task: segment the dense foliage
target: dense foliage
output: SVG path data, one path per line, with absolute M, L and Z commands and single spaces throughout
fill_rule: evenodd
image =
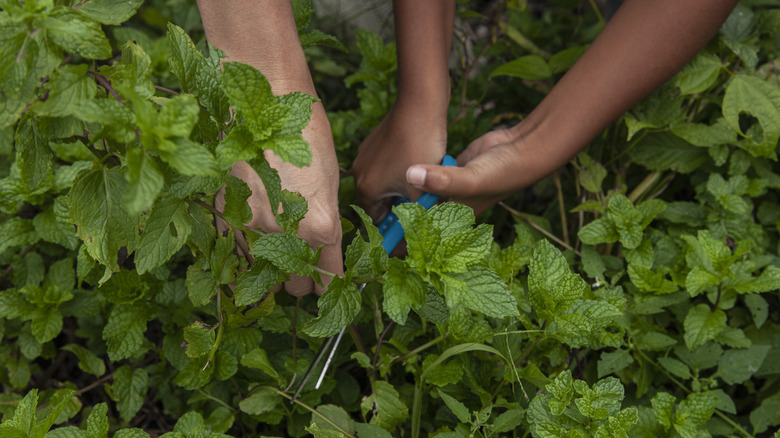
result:
M 292 274 L 334 277 L 316 267 L 318 253 L 295 235 L 308 206 L 301 196 L 285 191 L 260 151 L 268 148 L 293 165 L 305 166 L 312 157 L 299 132 L 307 124 L 313 99 L 301 92 L 275 97 L 262 74 L 248 65 L 219 62 L 223 54 L 203 41 L 195 2 L 151 0 L 0 0 L 0 351 L 0 437 L 279 436 L 519 436 L 550 437 L 770 436 L 780 423 L 780 169 L 776 156 L 780 131 L 780 10 L 775 0 L 742 2 L 707 48 L 666 85 L 615 123 L 565 168 L 475 220 L 469 208 L 447 202 L 428 211 L 409 203 L 395 209 L 407 232 L 408 257 L 388 259 L 375 226 L 352 202 L 353 181 L 345 170 L 342 182 L 346 274 L 333 279 L 324 295 L 299 298 L 268 291 Z M 560 0 L 459 4 L 449 132 L 452 155 L 496 124 L 515 123 L 538 102 L 599 31 L 605 18 L 594 3 Z M 390 107 L 395 93 L 395 47 L 370 32 L 315 22 L 307 1 L 294 1 L 297 25 L 332 124 L 341 166 L 348 170 L 359 143 Z M 268 234 L 243 226 L 250 218 L 247 185 L 226 173 L 236 160 L 249 161 L 262 177 L 283 233 Z M 294 404 L 291 396 L 320 344 L 349 323 L 347 335 L 320 390 L 310 380 Z M 226 185 L 224 213 L 212 209 L 213 197 Z M 215 231 L 215 215 L 231 225 L 226 234 Z

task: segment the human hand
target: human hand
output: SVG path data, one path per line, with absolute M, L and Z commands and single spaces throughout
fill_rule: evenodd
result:
M 338 209 L 338 167 L 329 124 L 325 115 L 324 109 L 319 102 L 313 105 L 313 112 L 311 122 L 303 131 L 303 137 L 309 142 L 312 153 L 311 165 L 302 168 L 283 162 L 270 151 L 265 151 L 265 156 L 271 166 L 278 171 L 283 188 L 301 194 L 308 202 L 308 212 L 300 223 L 298 235 L 309 243 L 313 250 L 323 244 L 322 252 L 319 261 L 319 268 L 343 276 L 343 262 L 341 248 L 342 233 Z M 231 175 L 241 179 L 248 185 L 252 192 L 247 201 L 252 210 L 253 218 L 246 226 L 259 228 L 267 232 L 282 232 L 281 228 L 276 224 L 262 180 L 251 166 L 245 162 L 236 162 L 231 171 Z M 325 288 L 314 283 L 313 278 L 294 275 L 284 286 L 286 291 L 295 296 L 302 296 L 314 291 L 321 295 Z M 224 206 L 223 192 L 220 191 L 215 202 L 217 210 L 223 211 Z M 328 279 L 324 276 L 325 286 Z
M 406 178 L 408 182 L 419 190 L 447 197 L 452 201 L 463 203 L 473 208 L 476 214 L 483 212 L 504 198 L 530 184 L 537 172 L 525 173 L 523 170 L 528 168 L 528 161 L 523 153 L 525 147 L 526 139 L 511 129 L 502 129 L 487 133 L 474 141 L 457 157 L 458 167 L 434 165 L 415 165 L 408 168 Z
M 407 182 L 405 175 L 408 168 L 414 164 L 440 163 L 446 151 L 446 117 L 435 112 L 426 112 L 421 109 L 407 108 L 397 105 L 391 109 L 383 120 L 371 133 L 360 146 L 352 168 L 355 176 L 357 201 L 375 221 L 387 215 L 393 197 L 401 196 L 414 200 L 423 192 Z

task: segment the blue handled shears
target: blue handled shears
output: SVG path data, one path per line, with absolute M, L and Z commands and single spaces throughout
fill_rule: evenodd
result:
M 327 352 L 327 358 L 315 386 L 315 390 L 319 388 L 334 357 L 339 344 L 343 336 L 347 326 L 343 326 L 337 335 L 329 338 L 323 343 L 305 374 L 291 400 L 293 405 L 315 368 L 322 358 Z M 388 254 L 392 252 L 400 241 L 403 239 L 404 231 L 396 215 L 391 210 L 377 227 L 380 233 L 383 237 L 382 245 Z M 431 208 L 439 200 L 439 195 L 428 193 L 423 193 L 415 202 L 423 206 L 426 210 Z M 451 155 L 445 155 L 442 161 L 442 166 L 457 166 L 456 160 Z M 398 205 L 404 203 L 413 201 L 406 198 L 398 197 L 394 200 L 394 205 Z M 364 283 L 359 286 L 360 293 L 367 283 Z

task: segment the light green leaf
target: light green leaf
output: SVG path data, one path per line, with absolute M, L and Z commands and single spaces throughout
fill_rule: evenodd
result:
M 630 158 L 637 163 L 642 165 L 650 170 L 664 171 L 671 170 L 681 173 L 689 173 L 697 169 L 708 160 L 709 156 L 706 149 L 696 147 L 671 133 L 665 132 L 657 132 L 645 136 L 629 152 Z
M 758 434 L 765 432 L 770 426 L 776 426 L 780 424 L 780 418 L 777 414 L 780 410 L 780 392 L 775 394 L 762 400 L 760 405 L 750 413 L 750 421 L 754 428 L 754 432 Z
M 343 327 L 353 321 L 360 311 L 361 303 L 361 297 L 356 285 L 342 277 L 335 277 L 328 286 L 326 290 L 318 300 L 319 314 L 316 318 L 304 325 L 303 330 L 306 334 L 316 337 L 328 337 L 336 334 Z
M 69 196 L 71 220 L 77 225 L 77 233 L 84 243 L 90 256 L 115 272 L 119 270 L 118 255 L 123 247 L 128 254 L 134 251 L 140 223 L 140 216 L 128 214 L 121 200 L 127 185 L 124 176 L 113 169 L 82 171 L 75 179 Z
M 454 282 L 446 282 L 447 300 L 451 303 L 451 307 L 460 302 L 469 308 L 491 317 L 500 318 L 510 316 L 519 316 L 516 301 L 505 282 L 494 273 L 484 266 L 474 266 L 467 272 L 455 274 L 452 278 L 464 284 L 465 288 L 456 288 L 450 287 Z
M 31 191 L 39 187 L 42 183 L 50 178 L 52 173 L 52 162 L 53 156 L 48 146 L 48 139 L 45 132 L 41 128 L 36 118 L 31 117 L 25 117 L 18 127 L 15 138 L 16 140 L 16 161 L 15 163 L 19 170 L 19 175 L 22 181 L 27 187 Z
M 178 138 L 175 142 L 175 146 L 170 149 L 166 148 L 159 151 L 160 157 L 172 167 L 183 175 L 198 176 L 211 176 L 215 177 L 219 176 L 219 167 L 215 158 L 204 145 L 194 142 L 186 138 Z
M 480 262 L 488 253 L 492 244 L 493 227 L 486 224 L 482 224 L 473 229 L 469 228 L 443 237 L 441 243 L 436 249 L 434 256 L 440 267 L 440 272 L 461 273 L 467 273 L 470 267 Z M 439 228 L 444 230 L 448 228 L 440 226 Z
M 738 74 L 732 78 L 726 86 L 722 107 L 724 119 L 735 131 L 748 138 L 755 145 L 747 151 L 753 156 L 774 158 L 776 146 L 780 137 L 780 89 L 762 79 L 742 74 Z M 753 134 L 753 131 L 743 132 L 740 126 L 740 114 L 749 114 L 756 118 L 761 129 L 761 134 L 757 136 Z
M 0 427 L 0 433 L 4 436 L 13 437 L 15 436 L 28 437 L 33 430 L 36 420 L 36 409 L 38 402 L 38 390 L 34 388 L 28 392 L 25 396 L 17 405 L 11 418 L 5 418 Z
M 687 123 L 681 123 L 671 126 L 671 131 L 677 136 L 694 145 L 702 147 L 710 147 L 714 145 L 729 144 L 737 143 L 737 133 L 727 124 L 723 118 L 719 118 L 715 123 L 711 125 Z
M 225 204 L 223 213 L 225 220 L 234 225 L 239 226 L 243 224 L 248 223 L 252 220 L 252 211 L 247 201 L 247 199 L 251 196 L 252 192 L 246 183 L 242 180 L 233 176 L 229 176 L 226 181 L 224 198 Z
M 147 373 L 143 368 L 133 369 L 129 366 L 125 365 L 115 371 L 113 377 L 113 387 L 115 396 L 118 398 L 117 405 L 117 409 L 125 422 L 129 422 L 133 418 L 143 405 L 144 399 L 147 391 L 149 378 Z
M 143 2 L 143 0 L 89 0 L 80 6 L 77 11 L 82 14 L 101 23 L 111 25 L 119 25 L 131 18 Z
M 545 79 L 552 76 L 552 71 L 544 59 L 536 55 L 526 55 L 503 65 L 495 69 L 489 76 L 491 78 L 495 76 L 506 75 L 527 79 Z
M 687 365 L 680 361 L 670 357 L 659 357 L 658 361 L 661 366 L 672 374 L 682 379 L 687 380 L 692 378 L 691 373 Z
M 124 428 L 126 429 L 121 429 L 116 432 L 113 436 L 113 438 L 150 438 L 150 435 L 141 429 L 135 428 Z
M 721 344 L 734 348 L 749 348 L 753 345 L 751 341 L 741 329 L 728 326 L 716 336 L 715 341 Z
M 577 157 L 580 166 L 578 176 L 580 184 L 588 191 L 592 193 L 600 193 L 602 189 L 602 184 L 607 175 L 607 171 L 602 164 L 594 160 L 584 152 L 581 152 Z
M 565 259 L 559 250 L 554 247 L 546 240 L 541 240 L 537 246 L 529 267 L 528 286 L 529 290 L 528 295 L 534 309 L 541 318 L 551 320 L 557 315 L 566 311 L 578 299 L 583 295 L 588 288 L 587 283 L 579 276 L 571 272 Z
M 194 45 L 188 34 L 181 28 L 168 21 L 168 31 L 166 35 L 171 51 L 171 55 L 168 60 L 172 72 L 178 77 L 184 92 L 192 93 L 196 91 L 198 70 L 203 58 Z
M 68 52 L 76 54 L 88 59 L 108 59 L 112 53 L 110 44 L 102 30 L 100 24 L 85 17 L 70 8 L 60 8 L 54 13 L 43 17 L 35 21 L 35 26 L 46 30 L 50 39 L 56 44 Z
M 299 135 L 275 135 L 268 140 L 259 143 L 259 146 L 264 149 L 271 149 L 280 158 L 284 161 L 299 167 L 309 166 L 311 163 L 312 155 L 309 147 L 309 143 Z
M 739 284 L 735 288 L 735 290 L 740 293 L 753 294 L 774 291 L 780 289 L 780 269 L 776 266 L 768 266 L 759 276 L 748 282 Z
M 43 344 L 55 338 L 61 332 L 63 324 L 63 317 L 57 307 L 51 307 L 47 308 L 38 308 L 32 315 L 31 327 L 31 332 L 39 343 Z
M 33 108 L 36 114 L 45 115 L 52 117 L 62 117 L 76 114 L 78 106 L 83 105 L 85 101 L 90 99 L 96 94 L 96 87 L 95 82 L 87 77 L 87 64 L 73 65 L 68 64 L 58 69 L 46 86 L 49 91 L 49 95 L 45 101 L 36 103 Z
M 603 243 L 610 243 L 618 241 L 620 237 L 617 230 L 612 222 L 606 218 L 599 218 L 588 223 L 579 230 L 578 235 L 582 242 L 589 245 L 595 245 Z
M 697 94 L 707 90 L 714 84 L 722 67 L 720 59 L 712 53 L 705 52 L 698 55 L 676 75 L 672 81 L 680 90 L 683 95 Z
M 408 313 L 411 308 L 417 308 L 421 306 L 425 303 L 425 297 L 427 293 L 427 288 L 422 278 L 404 262 L 399 259 L 389 259 L 387 270 L 383 276 L 385 282 L 383 290 L 384 295 L 383 310 L 397 323 L 401 325 L 405 324 Z
M 308 211 L 308 203 L 305 198 L 296 192 L 292 192 L 282 189 L 281 193 L 282 211 L 276 217 L 276 222 L 286 233 L 297 234 L 300 222 L 304 217 Z
M 712 312 L 707 304 L 700 304 L 696 306 L 691 307 L 685 319 L 684 324 L 685 333 L 684 336 L 685 342 L 689 349 L 698 347 L 715 338 L 726 326 L 727 316 L 720 308 Z
M 56 202 L 55 205 L 46 207 L 45 210 L 36 215 L 32 222 L 34 228 L 41 240 L 48 242 L 55 243 L 74 251 L 78 246 L 80 242 L 73 226 L 64 223 L 57 216 L 54 210 L 57 206 Z M 33 237 L 29 234 L 21 233 L 23 234 L 12 237 L 16 239 L 28 237 Z M 65 197 L 56 198 L 65 202 Z
M 282 271 L 289 272 L 293 272 L 299 275 L 314 275 L 313 267 L 315 255 L 307 242 L 296 236 L 285 233 L 269 233 L 258 238 L 251 246 L 251 254 L 269 261 Z

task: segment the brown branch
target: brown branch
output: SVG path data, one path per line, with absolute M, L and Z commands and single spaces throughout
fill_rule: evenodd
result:
M 105 76 L 99 73 L 92 71 L 87 72 L 93 76 L 100 85 L 112 94 L 119 103 L 124 105 L 124 102 Z

